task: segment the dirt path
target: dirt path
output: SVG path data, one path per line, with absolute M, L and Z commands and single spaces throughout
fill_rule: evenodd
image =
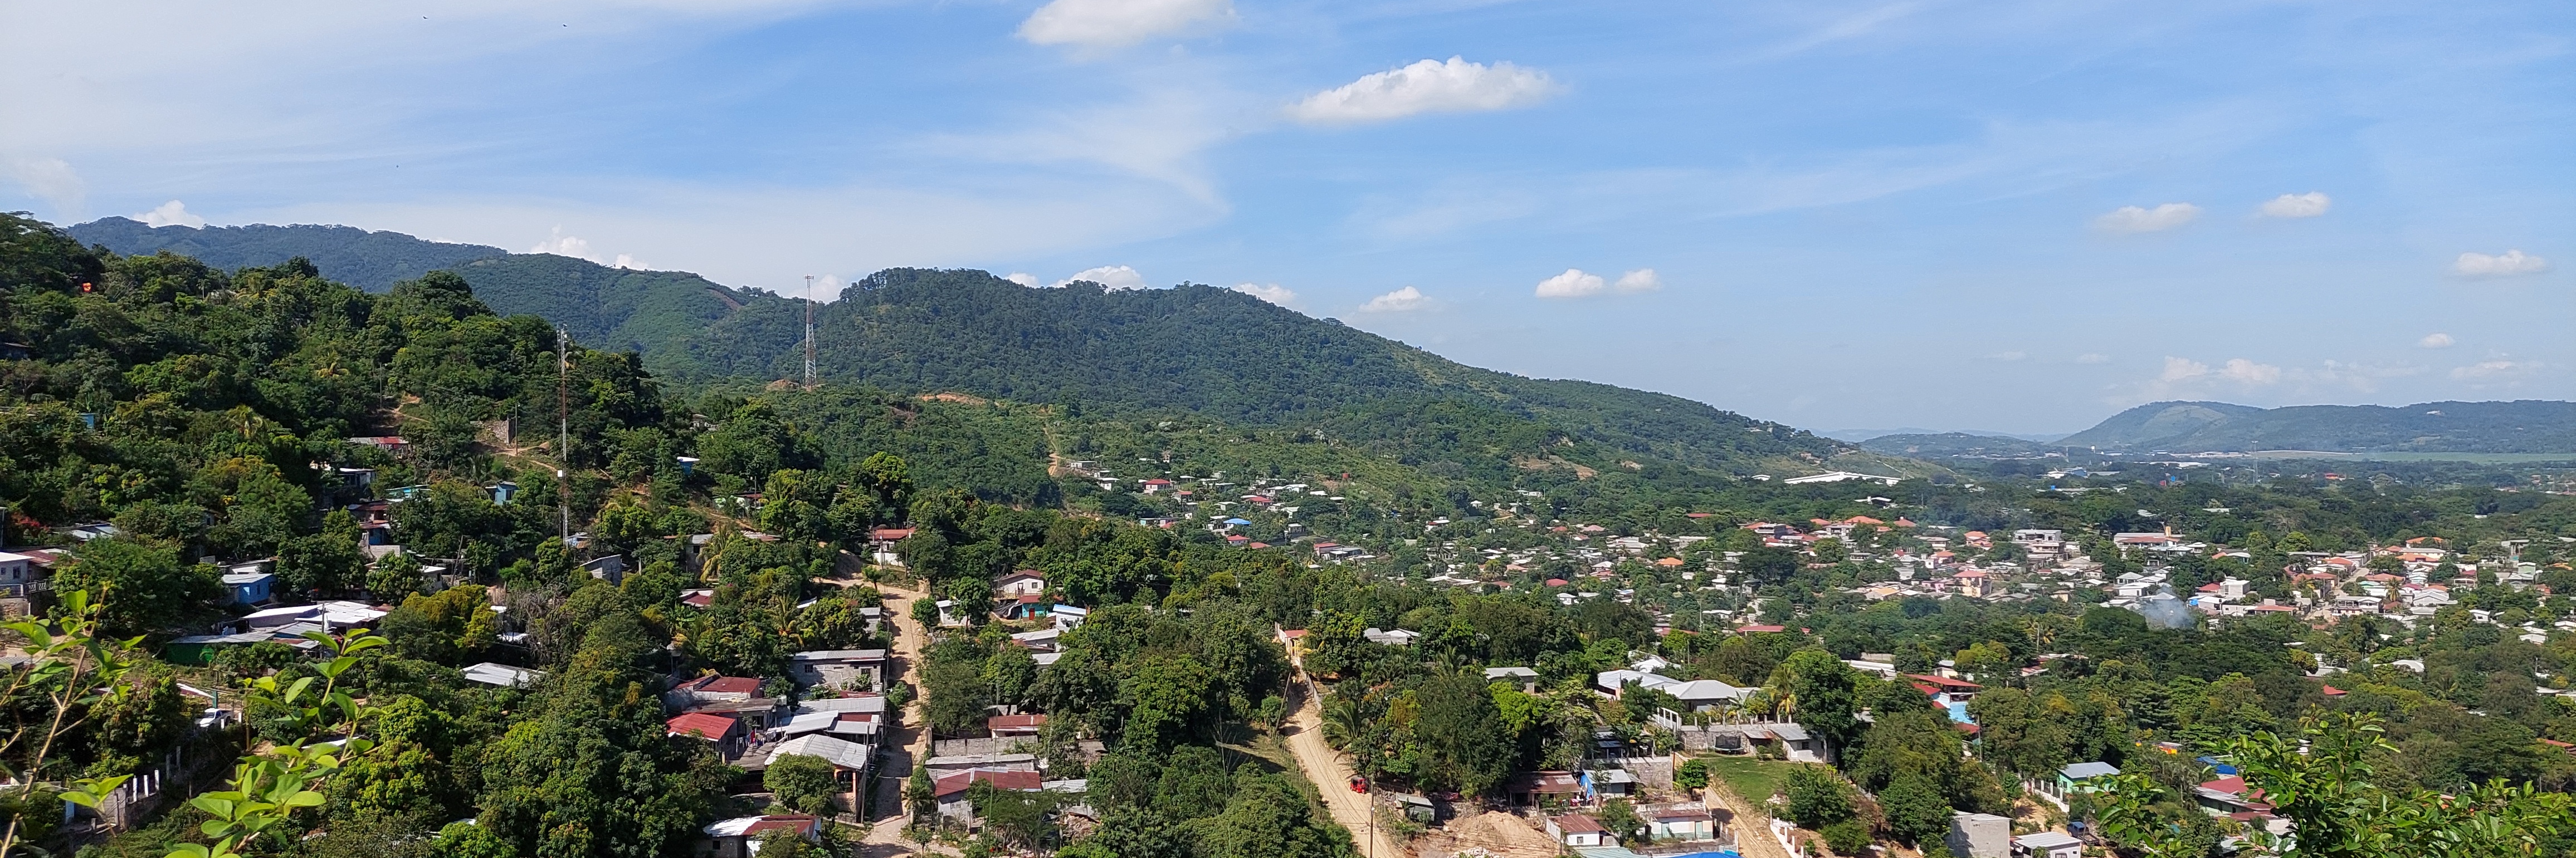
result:
M 907 817 L 903 810 L 902 790 L 916 760 L 926 760 L 931 750 L 922 702 L 916 698 L 903 710 L 895 739 L 881 752 L 878 790 L 870 799 L 870 817 L 878 822 L 864 839 L 866 855 L 914 854 L 921 850 L 901 838 Z M 889 684 L 911 678 L 926 644 L 925 631 L 910 618 L 909 606 L 926 594 L 885 584 L 875 584 L 884 595 L 884 619 L 898 630 L 889 657 Z M 848 587 L 860 582 L 836 582 Z
M 1304 774 L 1317 787 L 1335 821 L 1350 831 L 1365 858 L 1408 858 L 1412 853 L 1397 841 L 1376 829 L 1369 796 L 1351 791 L 1348 785 L 1353 775 L 1340 756 L 1324 742 L 1320 725 L 1320 705 L 1311 683 L 1301 679 L 1292 683 L 1291 690 L 1297 705 L 1288 722 L 1286 740 Z
M 1769 828 L 1770 818 L 1762 813 L 1757 806 L 1739 796 L 1720 779 L 1713 777 L 1704 792 L 1706 801 L 1728 808 L 1734 815 L 1733 831 L 1738 853 L 1748 858 L 1793 858 L 1771 834 Z

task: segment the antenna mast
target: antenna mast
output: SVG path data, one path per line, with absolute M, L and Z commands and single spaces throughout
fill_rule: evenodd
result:
M 559 425 L 558 459 L 559 463 L 557 478 L 559 493 L 559 511 L 561 515 L 561 547 L 569 550 L 569 474 L 570 470 L 568 420 L 568 329 L 558 326 L 559 377 L 558 382 Z
M 813 316 L 814 312 L 813 290 L 814 276 L 808 274 L 805 278 L 808 289 L 807 299 L 805 303 L 803 382 L 805 389 L 812 390 L 816 383 L 816 340 Z

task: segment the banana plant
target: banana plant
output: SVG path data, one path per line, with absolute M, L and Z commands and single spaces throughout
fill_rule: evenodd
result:
M 342 734 L 339 740 L 311 743 L 301 739 L 271 748 L 238 762 L 226 789 L 195 796 L 188 803 L 210 817 L 199 828 L 212 842 L 178 845 L 165 858 L 245 858 L 266 832 L 290 822 L 296 810 L 323 805 L 327 799 L 317 788 L 349 760 L 368 754 L 376 745 L 360 732 L 377 710 L 360 703 L 341 686 L 341 678 L 358 663 L 357 653 L 385 645 L 388 641 L 361 628 L 336 636 L 315 631 L 302 635 L 325 649 L 332 656 L 317 667 L 317 674 L 281 684 L 275 677 L 263 677 L 253 684 L 253 694 L 270 697 L 283 704 L 298 732 L 309 735 L 316 731 Z

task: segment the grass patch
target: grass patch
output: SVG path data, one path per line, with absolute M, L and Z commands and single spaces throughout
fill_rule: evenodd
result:
M 1784 761 L 1761 760 L 1750 756 L 1704 756 L 1712 777 L 1727 784 L 1738 796 L 1755 805 L 1761 804 L 1774 794 L 1788 771 L 1797 764 Z

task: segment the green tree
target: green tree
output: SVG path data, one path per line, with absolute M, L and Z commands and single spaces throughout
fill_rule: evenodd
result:
M 418 594 L 425 588 L 425 581 L 421 565 L 406 552 L 392 552 L 377 561 L 368 573 L 367 584 L 369 592 L 382 602 Z
M 1909 772 L 1898 776 L 1886 789 L 1877 794 L 1889 830 L 1902 842 L 1913 844 L 1942 838 L 1949 828 L 1952 816 L 1952 807 L 1937 785 L 1925 776 Z
M 836 770 L 830 762 L 819 757 L 793 754 L 774 756 L 762 777 L 763 785 L 772 793 L 778 803 L 800 813 L 825 814 L 830 812 L 841 789 Z
M 1694 757 L 1682 763 L 1676 770 L 1675 783 L 1687 790 L 1696 791 L 1704 788 L 1708 785 L 1710 777 L 1708 761 L 1704 758 Z
M 1828 767 L 1812 764 L 1801 764 L 1792 767 L 1782 780 L 1782 792 L 1787 801 L 1785 816 L 1802 827 L 1814 829 L 1852 818 L 1856 811 L 1858 794 L 1851 784 Z
M 120 537 L 87 541 L 73 551 L 74 563 L 58 576 L 57 587 L 84 590 L 91 594 L 92 604 L 102 605 L 101 630 L 109 635 L 132 635 L 173 628 L 206 611 L 227 594 L 213 566 L 181 564 L 177 547 L 153 546 Z

